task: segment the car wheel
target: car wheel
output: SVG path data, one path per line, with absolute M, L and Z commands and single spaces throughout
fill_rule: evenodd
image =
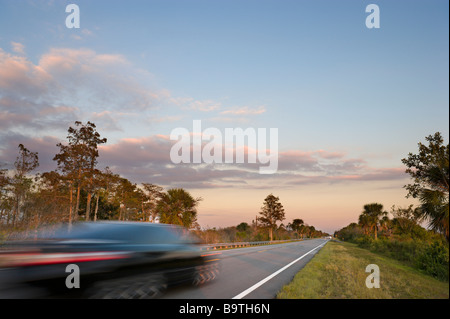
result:
M 206 264 L 198 266 L 196 266 L 193 281 L 193 285 L 198 286 L 204 284 L 213 280 L 218 276 L 219 272 L 219 264 L 217 263 L 212 263 L 210 264 Z
M 88 298 L 93 299 L 153 299 L 162 296 L 167 288 L 167 281 L 162 274 L 150 274 L 148 275 L 136 276 L 100 282 L 94 285 L 89 291 Z

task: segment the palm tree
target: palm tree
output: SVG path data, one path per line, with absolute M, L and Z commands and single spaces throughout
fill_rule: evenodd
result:
M 384 216 L 380 219 L 379 223 L 380 227 L 385 231 L 385 235 L 388 232 L 391 221 L 388 216 Z
M 166 193 L 162 194 L 157 206 L 157 211 L 159 216 L 160 222 L 165 223 L 179 225 L 189 228 L 196 224 L 197 218 L 197 207 L 202 198 L 195 198 L 187 191 L 181 188 L 177 188 L 173 189 L 169 189 Z
M 448 195 L 443 192 L 435 190 L 427 189 L 423 189 L 419 195 L 419 199 L 422 204 L 419 208 L 419 210 L 422 216 L 429 220 L 429 226 L 434 230 L 443 233 L 448 241 L 449 239 L 449 199 Z
M 365 215 L 366 214 L 362 214 L 359 216 L 358 223 L 364 230 L 364 234 L 367 235 L 368 235 L 368 229 L 370 225 L 369 216 Z
M 362 218 L 362 222 L 370 229 L 373 229 L 375 241 L 377 238 L 377 234 L 378 226 L 382 217 L 387 215 L 387 211 L 383 211 L 383 204 L 373 203 L 372 204 L 368 204 L 364 205 L 364 210 L 360 216 L 360 221 Z

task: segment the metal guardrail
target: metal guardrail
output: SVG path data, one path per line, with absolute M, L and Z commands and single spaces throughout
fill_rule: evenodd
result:
M 309 238 L 304 238 L 306 239 L 302 239 L 280 240 L 269 241 L 249 242 L 241 242 L 225 243 L 207 244 L 203 245 L 201 249 L 204 250 L 212 250 L 223 249 L 238 248 L 254 246 L 266 245 L 287 242 L 301 241 Z

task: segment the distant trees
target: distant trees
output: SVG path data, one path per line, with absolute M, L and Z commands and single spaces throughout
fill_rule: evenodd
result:
M 293 223 L 288 224 L 288 228 L 289 227 L 294 231 L 302 238 L 303 237 L 303 233 L 305 229 L 305 225 L 303 220 L 301 219 L 295 219 L 291 222 Z
M 251 229 L 251 227 L 248 223 L 244 222 L 240 223 L 240 224 L 236 226 L 237 231 L 241 232 L 245 232 Z
M 347 226 L 342 228 L 342 229 L 335 231 L 334 236 L 335 237 L 345 241 L 354 241 L 357 239 L 367 235 L 367 232 L 364 231 L 362 225 L 354 222 L 352 222 Z
M 202 242 L 209 243 L 247 242 L 262 241 L 271 240 L 266 226 L 254 224 L 250 226 L 247 222 L 243 222 L 237 225 L 221 228 L 207 228 L 197 229 L 195 232 L 198 237 L 202 239 Z M 281 224 L 273 229 L 273 240 L 284 240 L 299 239 L 299 233 L 290 226 L 294 223 L 290 222 L 286 228 Z M 304 224 L 302 225 L 303 231 L 302 238 L 306 237 L 311 238 L 318 238 L 330 235 L 314 228 L 316 227 Z
M 428 220 L 431 228 L 444 234 L 448 242 L 449 240 L 449 144 L 445 145 L 441 134 L 438 132 L 433 135 L 427 136 L 428 146 L 418 142 L 419 150 L 418 154 L 409 153 L 407 158 L 401 160 L 407 167 L 406 171 L 413 179 L 413 183 L 404 186 L 408 192 L 407 197 L 417 198 L 421 201 L 420 213 L 424 218 Z
M 273 239 L 273 230 L 276 226 L 276 222 L 285 220 L 285 213 L 284 209 L 282 205 L 279 201 L 279 198 L 271 194 L 265 198 L 264 203 L 261 209 L 260 214 L 262 216 L 257 218 L 258 222 L 263 226 L 268 228 L 270 241 L 274 240 Z

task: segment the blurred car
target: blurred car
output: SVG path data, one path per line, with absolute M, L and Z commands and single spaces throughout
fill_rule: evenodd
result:
M 67 231 L 67 225 L 59 230 L 51 232 L 41 231 L 33 239 L 7 242 L 0 250 L 0 298 L 43 298 L 47 297 L 113 299 L 155 298 L 160 297 L 168 286 L 185 283 L 199 285 L 215 279 L 219 271 L 218 260 L 214 254 L 202 252 L 198 241 L 189 235 L 184 228 L 171 225 L 139 222 L 81 222 L 73 225 L 71 230 Z M 75 287 L 78 279 L 79 287 Z

